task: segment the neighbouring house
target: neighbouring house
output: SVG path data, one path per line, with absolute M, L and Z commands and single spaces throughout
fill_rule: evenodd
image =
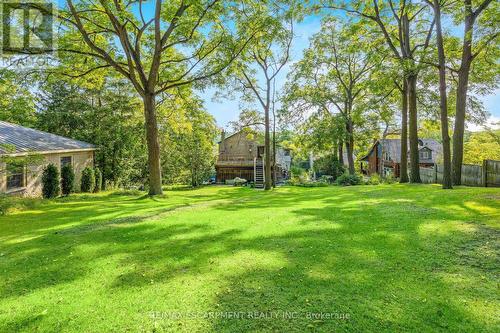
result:
M 80 187 L 81 172 L 86 167 L 94 167 L 94 154 L 96 147 L 91 144 L 6 122 L 0 120 L 0 193 L 4 193 L 29 196 L 40 196 L 42 188 L 42 174 L 45 166 L 51 163 L 60 168 L 67 164 L 72 164 L 75 174 L 75 186 Z M 24 163 L 15 162 L 24 159 Z
M 361 172 L 368 175 L 374 174 L 385 175 L 391 174 L 395 177 L 400 177 L 401 149 L 401 139 L 385 139 L 383 140 L 377 140 L 372 147 L 367 155 L 361 159 Z M 421 167 L 431 167 L 442 158 L 442 147 L 440 143 L 433 139 L 418 139 L 419 159 L 419 163 Z
M 224 131 L 222 131 L 220 143 L 218 141 L 219 149 L 218 158 L 215 166 L 216 170 L 216 183 L 224 183 L 237 177 L 242 178 L 255 183 L 256 187 L 262 187 L 265 177 L 263 164 L 264 152 L 264 145 L 255 138 L 255 136 L 244 131 L 238 132 L 226 137 Z M 277 146 L 276 153 L 276 174 L 277 182 L 280 182 L 288 178 L 291 164 L 291 158 L 289 150 Z

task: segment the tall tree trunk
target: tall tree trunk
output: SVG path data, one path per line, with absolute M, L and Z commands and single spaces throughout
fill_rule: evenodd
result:
M 443 150 L 443 163 L 444 167 L 443 174 L 443 183 L 442 185 L 443 189 L 452 189 L 451 168 L 451 164 L 450 139 L 448 131 L 447 97 L 446 84 L 446 76 L 445 57 L 441 23 L 441 16 L 439 0 L 434 0 L 434 5 L 433 6 L 435 14 L 436 34 L 437 47 L 438 51 L 439 73 L 440 108 L 441 129 Z
M 273 174 L 272 185 L 274 189 L 276 186 L 277 175 L 276 170 L 276 119 L 274 109 L 274 99 L 273 101 L 273 133 L 272 137 L 273 145 L 273 157 L 272 172 Z
M 407 168 L 408 170 L 408 86 L 407 82 L 405 78 L 403 78 L 403 89 L 401 92 L 402 101 L 401 118 L 401 146 L 400 169 L 400 183 L 409 183 L 408 173 Z
M 343 147 L 344 143 L 342 139 L 339 139 L 338 148 L 338 158 L 340 165 L 344 165 L 343 151 Z
M 409 134 L 410 156 L 410 182 L 415 183 L 421 183 L 419 168 L 419 161 L 418 138 L 418 130 L 417 107 L 417 90 L 416 92 L 417 75 L 411 74 L 407 77 L 408 83 L 408 93 L 409 115 Z
M 146 130 L 147 145 L 148 151 L 149 186 L 149 195 L 157 195 L 162 194 L 161 170 L 160 163 L 160 150 L 158 138 L 158 131 L 155 104 L 155 95 L 146 93 L 143 98 Z
M 268 103 L 265 109 L 265 166 L 264 164 L 265 172 L 265 185 L 264 189 L 266 190 L 270 190 L 272 186 L 272 181 L 271 183 L 272 178 L 271 167 L 271 155 L 270 132 L 269 109 L 269 105 Z
M 355 173 L 355 169 L 353 155 L 354 138 L 353 137 L 353 127 L 352 120 L 348 120 L 346 125 L 347 133 L 347 143 L 346 141 L 347 154 L 349 173 L 349 174 L 354 175 Z
M 463 142 L 465 126 L 466 108 L 468 86 L 469 76 L 472 59 L 472 48 L 473 26 L 474 19 L 471 12 L 465 16 L 465 22 L 463 42 L 461 65 L 459 69 L 456 102 L 456 111 L 453 138 L 453 157 L 452 161 L 453 169 L 453 184 L 457 185 L 461 185 L 461 170 L 463 159 Z M 465 1 L 468 2 L 470 7 L 470 1 Z

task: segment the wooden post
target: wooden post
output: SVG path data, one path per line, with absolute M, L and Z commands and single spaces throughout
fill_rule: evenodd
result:
M 488 160 L 483 160 L 482 169 L 482 181 L 483 187 L 487 187 L 487 174 Z

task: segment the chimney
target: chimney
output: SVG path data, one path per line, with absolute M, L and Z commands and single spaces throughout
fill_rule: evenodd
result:
M 223 128 L 221 131 L 221 138 L 220 143 L 221 141 L 220 148 L 221 152 L 225 152 L 225 131 Z

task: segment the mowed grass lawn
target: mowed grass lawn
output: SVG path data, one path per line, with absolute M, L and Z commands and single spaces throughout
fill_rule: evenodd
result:
M 268 193 L 252 189 L 214 186 L 195 190 L 169 191 L 161 198 L 112 193 L 88 196 L 80 195 L 43 204 L 34 209 L 0 217 L 0 332 L 343 332 L 447 331 L 480 332 L 499 332 L 500 212 L 500 189 L 462 188 L 446 191 L 432 185 L 382 185 L 374 186 L 311 188 L 283 187 Z

